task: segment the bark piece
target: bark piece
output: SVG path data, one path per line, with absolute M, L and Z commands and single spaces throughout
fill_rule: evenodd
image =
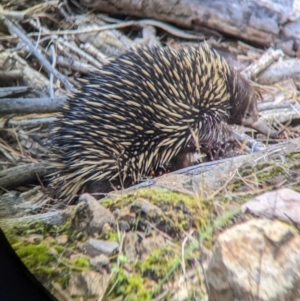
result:
M 300 13 L 294 1 L 285 1 L 241 0 L 226 1 L 220 0 L 209 1 L 207 0 L 198 1 L 186 0 L 173 1 L 147 0 L 134 1 L 130 0 L 99 0 L 95 1 L 85 0 L 80 0 L 81 4 L 90 8 L 113 14 L 120 14 L 144 18 L 146 17 L 168 22 L 184 27 L 198 30 L 204 27 L 214 29 L 224 34 L 232 36 L 236 38 L 246 40 L 250 42 L 269 47 L 273 43 L 292 39 L 295 45 L 300 39 L 300 32 L 296 30 L 296 25 L 289 24 L 297 21 Z
M 1 171 L 0 172 L 0 186 L 6 188 L 11 187 L 15 187 L 17 186 L 37 179 L 37 175 L 38 173 L 40 177 L 44 175 L 48 172 L 50 172 L 49 167 L 46 162 L 39 162 L 37 163 L 33 163 L 25 164 L 14 167 Z

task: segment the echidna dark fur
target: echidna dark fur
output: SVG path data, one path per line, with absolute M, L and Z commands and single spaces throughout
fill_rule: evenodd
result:
M 195 152 L 198 145 L 208 149 L 221 140 L 223 130 L 225 123 L 251 125 L 258 122 L 257 106 L 253 90 L 248 81 L 226 63 L 227 62 L 207 46 L 194 48 L 190 47 L 178 50 L 167 48 L 140 48 L 129 51 L 107 63 L 102 69 L 80 80 L 81 86 L 79 90 L 69 97 L 64 106 L 52 134 L 52 143 L 53 157 L 50 163 L 58 169 L 51 181 L 51 185 L 58 198 L 70 201 L 77 195 L 86 191 L 107 191 L 119 186 L 131 185 L 150 175 L 154 171 L 184 153 Z

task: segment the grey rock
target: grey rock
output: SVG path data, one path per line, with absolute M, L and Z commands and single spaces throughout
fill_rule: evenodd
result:
M 97 255 L 104 254 L 109 256 L 111 255 L 118 249 L 119 245 L 117 242 L 111 241 L 107 241 L 95 239 L 89 239 L 83 244 L 82 244 L 81 248 L 83 252 L 92 257 L 99 256 Z
M 91 266 L 96 269 L 100 268 L 104 266 L 107 266 L 109 263 L 109 259 L 106 255 L 102 254 L 97 256 L 96 256 L 91 259 L 90 262 Z
M 281 222 L 263 219 L 255 219 L 243 224 L 235 226 L 225 231 L 218 237 L 211 260 L 206 271 L 206 278 L 209 289 L 209 301 L 224 301 L 241 300 L 246 301 L 259 300 L 263 301 L 300 300 L 300 236 L 295 229 L 288 225 Z
M 88 205 L 92 213 L 92 215 L 89 227 L 89 234 L 91 235 L 98 232 L 98 233 L 102 231 L 102 228 L 105 223 L 112 224 L 116 221 L 115 220 L 113 214 L 107 209 L 100 204 L 95 198 L 88 194 L 82 194 L 79 200 L 81 201 L 85 201 Z
M 68 290 L 72 296 L 88 296 L 86 297 L 93 296 L 103 296 L 104 293 L 107 287 L 107 284 L 110 278 L 106 275 L 102 275 L 94 271 L 85 271 L 87 272 L 76 273 L 72 273 L 70 279 Z

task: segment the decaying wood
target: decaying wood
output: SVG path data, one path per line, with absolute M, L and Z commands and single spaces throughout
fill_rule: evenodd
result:
M 294 59 L 289 59 L 280 61 L 273 64 L 267 69 L 260 74 L 258 78 L 258 83 L 266 85 L 270 85 L 288 78 L 293 78 L 298 80 L 299 82 L 300 78 L 300 59 L 296 58 Z
M 203 1 L 181 0 L 170 3 L 169 1 L 141 0 L 137 1 L 125 0 L 99 0 L 93 1 L 85 0 L 81 0 L 80 3 L 90 9 L 94 9 L 113 14 L 120 14 L 144 18 L 146 17 L 168 22 L 190 29 L 199 30 L 203 27 L 213 29 L 227 35 L 266 47 L 286 41 L 292 41 L 290 52 L 295 48 L 300 40 L 300 33 L 297 29 L 299 25 L 297 19 L 300 13 L 293 5 L 295 1 L 289 1 L 279 2 L 258 0 L 228 1 L 219 0 L 213 1 Z
M 63 83 L 66 88 L 72 91 L 74 89 L 73 85 L 69 82 L 67 78 L 61 74 L 55 69 L 53 68 L 49 62 L 45 58 L 42 54 L 33 44 L 27 36 L 23 34 L 23 32 L 8 19 L 4 17 L 4 15 L 0 16 L 0 21 L 1 21 L 6 25 L 10 32 L 11 32 L 17 35 L 24 42 L 35 55 L 40 62 L 48 72 L 54 74 L 56 77 L 58 79 Z
M 0 122 L 0 129 L 6 127 L 12 126 L 16 127 L 20 126 L 27 127 L 31 127 L 43 125 L 49 125 L 56 121 L 57 120 L 56 117 L 47 117 L 43 118 L 36 118 L 25 120 L 13 120 L 9 119 L 9 120 L 4 122 Z
M 15 225 L 18 225 L 28 223 L 41 222 L 53 225 L 58 225 L 63 223 L 64 221 L 63 212 L 60 210 L 56 210 L 54 211 L 50 211 L 46 213 L 40 214 L 31 215 L 18 218 L 8 218 L 0 219 L 0 226 L 3 227 L 11 227 Z
M 20 70 L 13 70 L 9 71 L 0 71 L 0 80 L 4 81 L 8 81 L 17 80 L 22 78 L 22 72 L 21 74 Z
M 0 88 L 0 98 L 2 98 L 15 95 L 20 95 L 25 94 L 30 91 L 30 88 L 26 86 L 19 86 L 17 87 L 6 87 Z M 1 110 L 0 111 L 1 113 L 2 111 L 2 106 L 0 105 Z
M 148 180 L 142 183 L 121 191 L 116 191 L 109 194 L 110 195 L 119 195 L 138 188 L 153 187 L 161 187 L 166 188 L 172 191 L 179 192 L 191 194 L 192 193 L 199 194 L 199 187 L 205 187 L 205 193 L 206 197 L 214 193 L 223 186 L 226 181 L 229 180 L 229 175 L 233 174 L 240 167 L 244 165 L 254 165 L 262 161 L 267 161 L 275 155 L 278 156 L 284 155 L 288 152 L 295 151 L 299 151 L 300 147 L 300 138 L 298 138 L 290 141 L 267 147 L 265 150 L 247 155 L 210 162 L 204 163 L 189 167 L 170 173 L 157 178 Z
M 263 71 L 275 61 L 280 58 L 284 56 L 282 51 L 280 50 L 275 50 L 271 48 L 269 48 L 260 58 L 251 64 L 244 70 L 243 69 L 242 74 L 247 78 L 251 79 L 255 79 L 259 73 L 260 74 Z
M 45 98 L 6 98 L 0 99 L 0 114 L 23 113 L 44 113 L 55 112 L 59 111 L 66 97 L 62 96 L 63 97 Z
M 41 176 L 45 175 L 49 171 L 49 167 L 47 163 L 45 162 L 39 162 L 35 163 L 32 163 L 21 165 L 0 171 L 0 187 L 6 188 L 7 187 L 15 187 L 19 185 L 23 184 L 27 182 L 33 181 L 37 179 L 37 173 Z
M 43 94 L 48 95 L 49 82 L 44 75 L 33 68 L 22 58 L 15 52 L 12 53 L 8 52 L 2 52 L 0 55 L 0 65 L 4 69 L 11 69 L 13 68 L 17 70 L 22 74 L 22 85 L 27 86 L 27 90 L 31 89 L 38 92 Z
M 219 164 L 212 168 L 208 171 L 197 176 L 198 172 L 196 169 L 188 171 L 187 174 L 191 176 L 191 182 L 184 186 L 188 189 L 192 188 L 196 193 L 200 193 L 199 189 L 204 189 L 200 192 L 202 193 L 205 191 L 206 196 L 213 194 L 227 183 L 229 175 L 236 173 L 237 169 L 245 165 L 254 165 L 260 162 L 267 161 L 275 156 L 277 157 L 284 156 L 291 151 L 299 151 L 300 147 L 300 138 L 298 138 L 293 140 L 275 145 L 270 146 L 265 150 L 261 152 L 254 153 L 250 155 L 246 156 L 242 156 L 229 159 Z

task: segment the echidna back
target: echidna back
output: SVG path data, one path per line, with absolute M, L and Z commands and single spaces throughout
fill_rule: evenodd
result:
M 122 186 L 126 180 L 133 184 L 150 175 L 152 171 L 172 160 L 178 154 L 185 151 L 194 151 L 197 144 L 211 144 L 215 138 L 214 130 L 218 130 L 218 125 L 223 121 L 228 121 L 231 108 L 232 86 L 229 82 L 232 77 L 232 71 L 224 60 L 214 51 L 207 47 L 191 48 L 177 50 L 158 48 L 140 48 L 126 53 L 106 64 L 99 72 L 90 74 L 85 78 L 80 80 L 81 88 L 68 98 L 53 134 L 53 147 L 54 151 L 53 164 L 60 169 L 51 183 L 61 198 L 72 198 L 83 191 L 88 183 L 98 183 L 101 192 L 101 182 L 118 183 Z

